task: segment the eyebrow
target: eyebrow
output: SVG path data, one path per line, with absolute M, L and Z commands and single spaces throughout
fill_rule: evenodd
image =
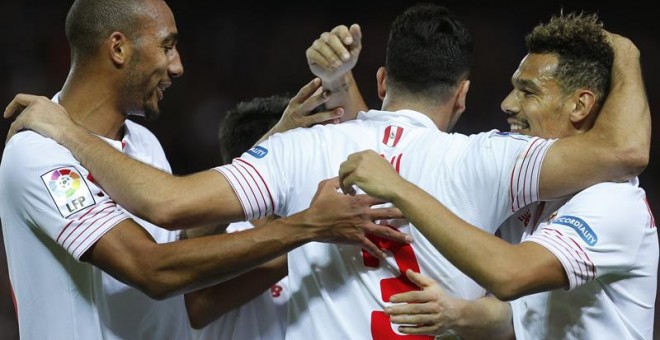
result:
M 513 79 L 514 84 L 516 84 L 520 87 L 528 88 L 534 90 L 538 90 L 539 86 L 533 81 L 529 79 L 523 79 L 518 77 Z
M 177 42 L 179 38 L 179 34 L 177 32 L 173 32 L 169 34 L 163 39 L 164 44 L 165 43 L 175 43 Z

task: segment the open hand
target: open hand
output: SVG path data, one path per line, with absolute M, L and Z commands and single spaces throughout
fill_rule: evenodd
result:
M 460 311 L 467 301 L 447 295 L 440 287 L 438 283 L 432 279 L 426 276 L 408 269 L 406 274 L 409 279 L 418 286 L 421 290 L 402 293 L 391 296 L 390 302 L 401 304 L 388 307 L 385 309 L 385 313 L 390 316 L 390 321 L 394 324 L 402 325 L 398 327 L 399 332 L 406 334 L 417 334 L 442 335 L 456 326 L 461 315 Z
M 46 97 L 27 94 L 17 94 L 13 100 L 9 103 L 4 112 L 4 118 L 10 118 L 17 112 L 21 113 L 12 124 L 7 136 L 6 143 L 15 134 L 20 131 L 27 129 L 32 130 L 44 136 L 60 142 L 60 137 L 66 132 L 68 128 L 75 125 L 64 108 L 50 99 Z
M 339 186 L 338 178 L 336 177 L 320 182 L 316 193 L 311 203 L 310 208 L 306 210 L 308 225 L 317 229 L 317 236 L 314 240 L 322 242 L 355 244 L 360 246 L 378 258 L 384 258 L 386 254 L 367 238 L 367 234 L 375 235 L 387 239 L 403 243 L 412 243 L 412 238 L 408 235 L 395 230 L 388 226 L 376 224 L 376 220 L 403 218 L 402 212 L 395 208 L 372 208 L 372 206 L 384 203 L 384 201 L 365 195 L 348 196 L 338 192 Z

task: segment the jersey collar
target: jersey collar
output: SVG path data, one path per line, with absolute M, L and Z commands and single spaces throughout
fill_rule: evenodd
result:
M 367 112 L 358 112 L 358 119 L 371 120 L 392 120 L 393 117 L 396 120 L 404 121 L 410 124 L 429 128 L 438 129 L 431 119 L 426 115 L 417 111 L 406 109 L 395 111 L 394 112 L 390 111 L 370 110 Z

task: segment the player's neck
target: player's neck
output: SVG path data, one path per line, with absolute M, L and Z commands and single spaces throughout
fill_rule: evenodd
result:
M 448 131 L 449 123 L 452 117 L 451 112 L 446 106 L 428 105 L 415 101 L 404 101 L 390 100 L 386 97 L 383 102 L 382 110 L 392 112 L 406 109 L 416 111 L 425 115 L 431 119 L 439 130 L 444 131 Z
M 72 119 L 78 124 L 84 127 L 93 133 L 110 139 L 119 140 L 123 137 L 123 125 L 126 119 L 126 115 L 116 109 L 116 101 L 112 91 L 102 86 L 97 86 L 67 79 L 67 80 L 60 94 L 59 102 L 67 111 Z

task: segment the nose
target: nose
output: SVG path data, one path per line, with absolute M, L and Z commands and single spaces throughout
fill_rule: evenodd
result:
M 518 112 L 519 112 L 519 107 L 518 102 L 515 95 L 515 90 L 512 90 L 504 99 L 501 104 L 501 110 L 509 115 L 512 115 Z
M 176 77 L 180 77 L 184 72 L 183 64 L 182 64 L 180 55 L 178 51 L 175 46 L 174 51 L 174 53 L 173 53 L 168 66 L 168 73 L 171 77 L 175 78 Z

